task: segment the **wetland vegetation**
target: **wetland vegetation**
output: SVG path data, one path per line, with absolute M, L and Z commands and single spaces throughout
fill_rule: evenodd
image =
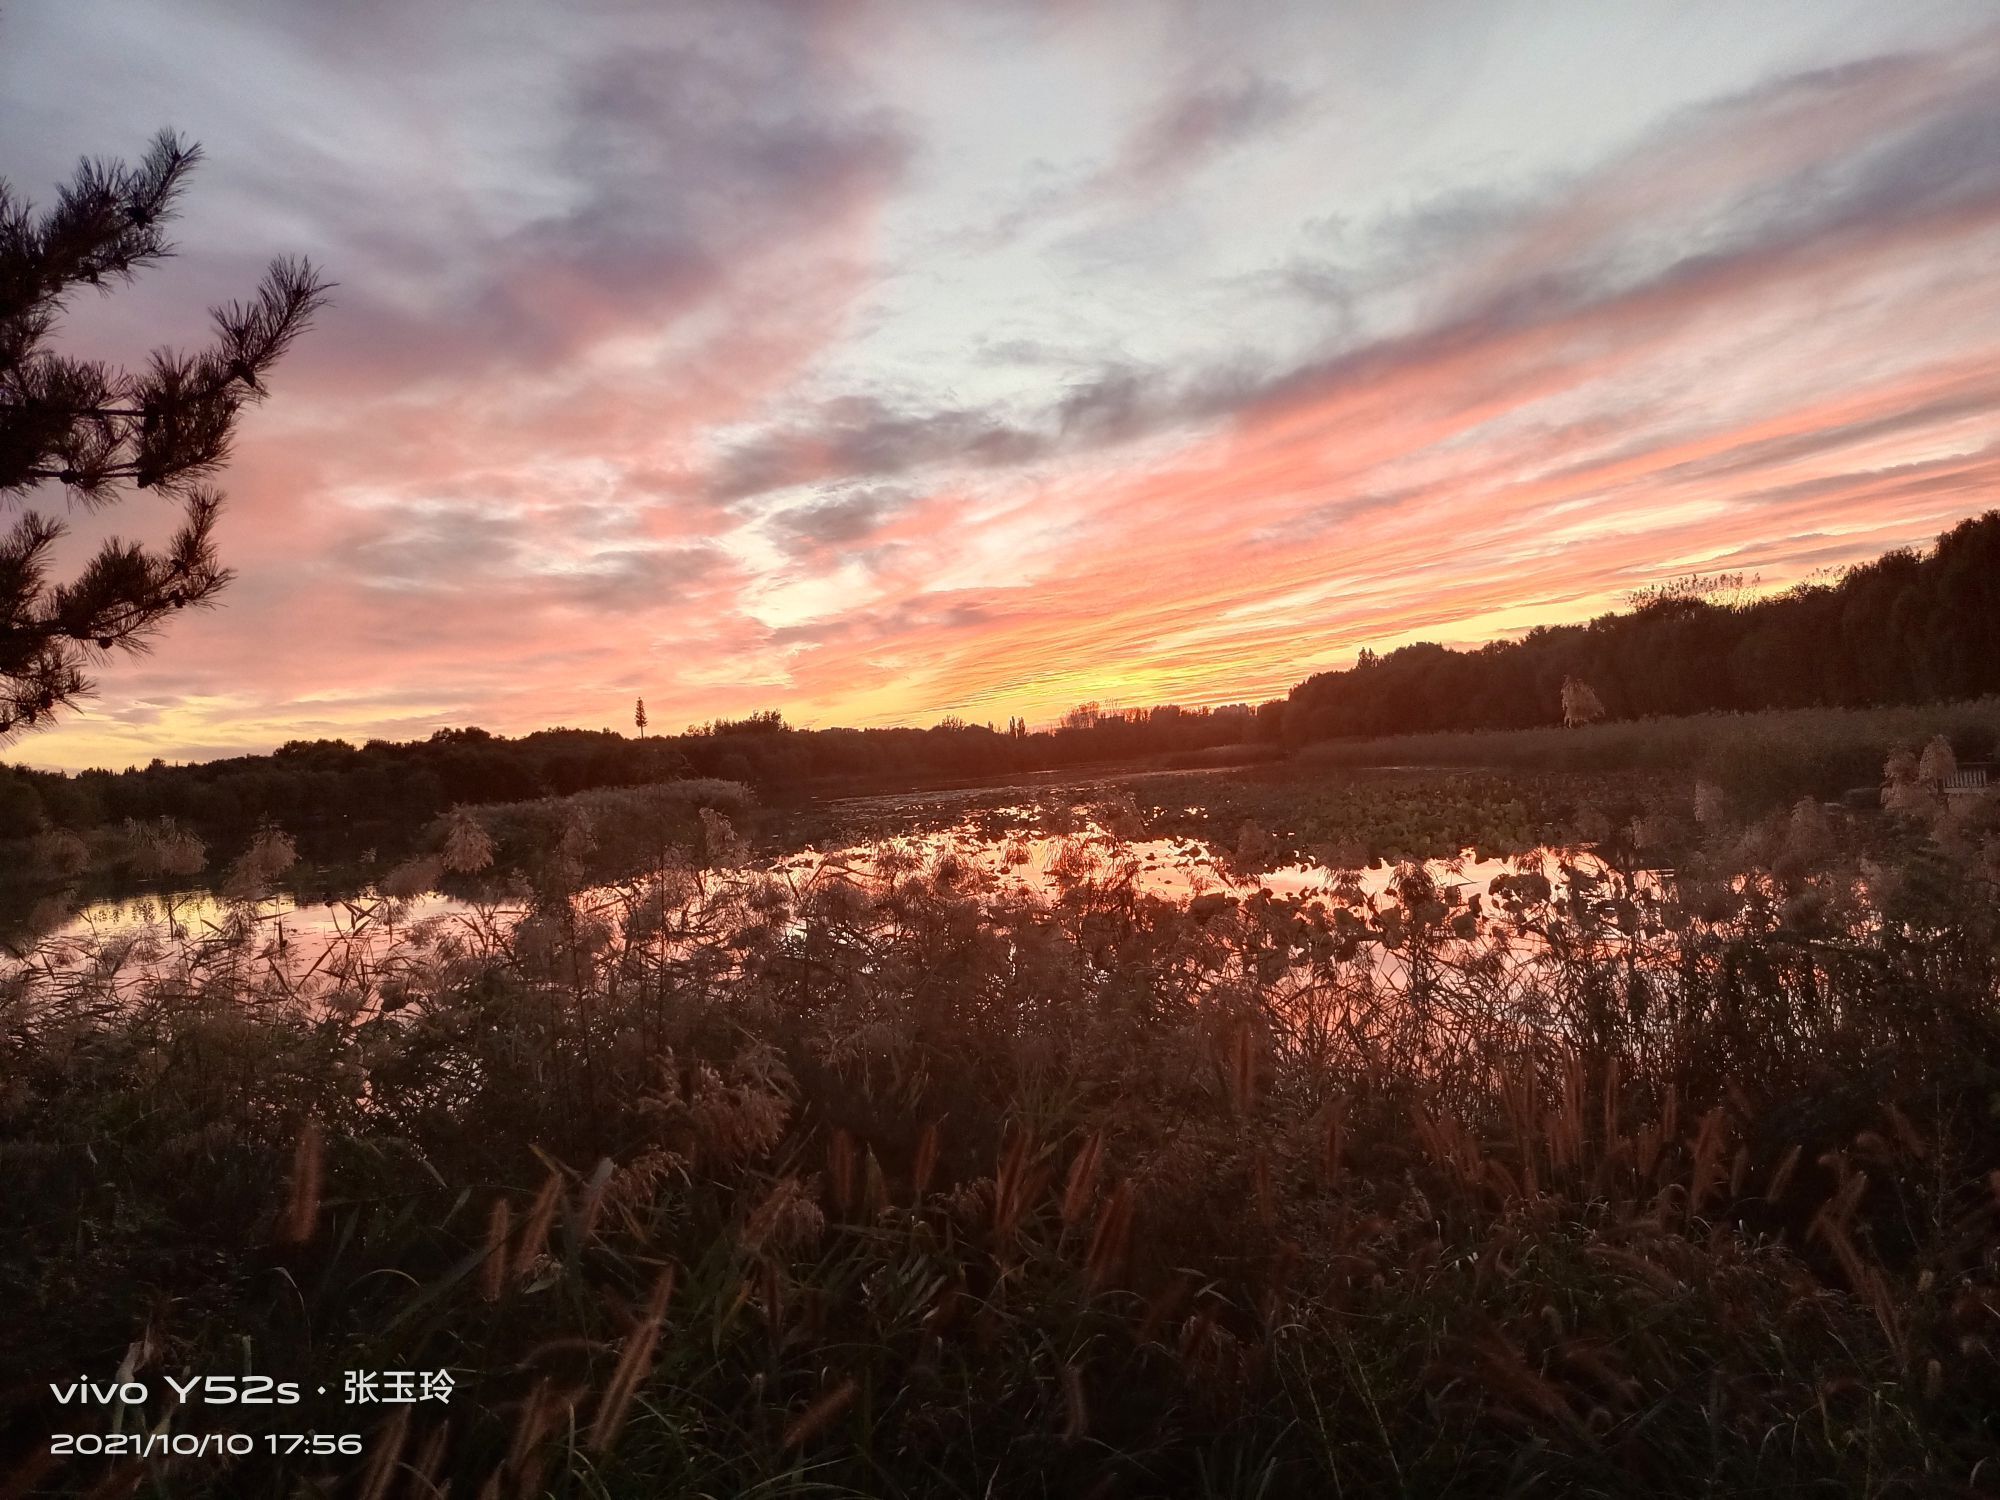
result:
M 1812 801 L 1749 814 L 1690 778 L 1579 773 L 1270 771 L 1145 778 L 1022 802 L 1017 792 L 829 808 L 782 836 L 742 799 L 646 823 L 622 794 L 444 821 L 405 868 L 409 887 L 459 883 L 460 907 L 404 929 L 391 960 L 293 973 L 268 960 L 255 922 L 136 973 L 114 961 L 13 974 L 3 1000 L 4 1301 L 22 1314 L 6 1353 L 10 1434 L 53 1420 L 35 1373 L 239 1369 L 339 1388 L 346 1369 L 449 1369 L 451 1403 L 362 1409 L 312 1397 L 278 1424 L 369 1431 L 366 1465 L 274 1457 L 20 1470 L 14 1484 L 137 1484 L 144 1493 L 286 1495 L 345 1476 L 343 1493 L 637 1494 L 1132 1494 L 1972 1492 L 1991 1482 L 2000 1309 L 2000 1073 L 1995 1070 L 2000 825 L 1991 802 L 1942 796 L 1937 752 L 1897 762 L 1890 812 L 1854 815 Z M 1157 895 L 1128 850 L 1168 841 L 1241 876 L 1318 855 L 1329 877 L 1311 894 Z M 1010 883 L 928 828 L 997 846 L 1034 834 L 1059 848 L 1037 883 Z M 1594 855 L 1533 856 L 1468 888 L 1424 856 L 1516 852 L 1594 834 Z M 268 843 L 229 886 L 247 903 L 287 852 Z M 134 1430 L 199 1428 L 200 1416 L 156 1404 L 122 1419 Z M 779 857 L 894 835 L 869 863 Z M 1344 881 L 1331 868 L 1366 856 L 1407 862 Z M 394 881 L 367 920 L 398 915 Z
M 366 96 L 369 130 L 317 106 L 297 34 L 234 51 L 223 26 L 140 50 L 260 62 L 297 111 L 237 184 L 238 212 L 296 177 L 304 191 L 359 202 L 343 153 L 390 143 L 394 192 L 332 238 L 400 271 L 349 293 L 359 315 L 287 440 L 295 465 L 265 450 L 250 469 L 285 531 L 245 539 L 265 571 L 252 651 L 130 694 L 121 733 L 98 743 L 269 744 L 280 735 L 400 728 L 416 740 L 296 738 L 267 754 L 76 772 L 0 767 L 0 1499 L 563 1500 L 690 1497 L 1842 1495 L 2000 1492 L 2000 513 L 1778 592 L 1740 576 L 1684 577 L 1589 619 L 1460 650 L 1406 632 L 1572 605 L 1647 564 L 1591 536 L 1633 526 L 1650 558 L 1759 556 L 1797 572 L 1984 483 L 1969 344 L 1929 395 L 1901 356 L 1848 397 L 1819 379 L 1809 426 L 1773 406 L 1730 433 L 1735 398 L 1772 372 L 1722 344 L 1684 360 L 1679 335 L 1728 324 L 1702 288 L 1814 266 L 1812 308 L 1891 302 L 1840 291 L 1882 213 L 1975 225 L 1959 185 L 1979 47 L 1937 67 L 1917 50 L 1783 79 L 1786 114 L 1758 113 L 1757 88 L 1681 110 L 1700 152 L 1659 154 L 1637 116 L 1607 132 L 1647 184 L 1632 193 L 1583 159 L 1448 199 L 1398 202 L 1386 240 L 1347 207 L 1307 223 L 1283 278 L 1343 331 L 1263 329 L 1175 292 L 1162 327 L 1229 336 L 1172 364 L 1064 318 L 1062 342 L 885 333 L 883 347 L 984 351 L 906 382 L 835 329 L 885 326 L 903 299 L 866 274 L 988 241 L 1092 266 L 1089 295 L 1154 233 L 1026 231 L 1116 185 L 1148 220 L 1204 165 L 1251 191 L 1282 179 L 1216 154 L 1315 127 L 1317 72 L 1296 90 L 1233 44 L 1179 79 L 1098 166 L 1011 209 L 1002 153 L 980 215 L 994 227 L 917 242 L 887 196 L 954 159 L 905 131 L 924 94 L 999 99 L 985 84 L 899 91 L 893 108 L 836 109 L 833 75 L 904 71 L 852 44 L 869 17 L 709 50 L 671 16 L 609 43 L 591 17 L 471 89 L 421 28 L 395 33 L 424 85 Z M 230 578 L 212 479 L 335 287 L 311 262 L 274 260 L 193 353 L 159 346 L 133 370 L 70 352 L 69 302 L 153 267 L 200 150 L 171 131 L 136 164 L 83 160 L 41 210 L 0 185 L 0 739 L 40 734 Z M 1656 258 L 1641 240 L 1591 242 L 1620 206 L 1688 192 L 1726 122 L 1773 122 L 1803 177 L 1742 174 Z M 1053 724 L 945 711 L 1041 702 L 1051 683 L 1159 684 L 1218 700 L 1303 677 L 1282 699 L 1142 706 L 1080 702 Z M 636 732 L 438 726 L 445 705 L 584 714 L 611 683 Z M 81 512 L 151 493 L 181 515 L 161 544 L 31 508 L 58 494 Z M 742 683 L 886 717 L 928 702 L 930 727 L 796 728 Z M 1812 161 L 1815 113 L 1918 132 L 1865 157 Z M 639 674 L 732 715 L 653 735 Z M 1369 286 L 1468 320 L 1390 335 Z M 297 1393 L 296 1405 L 188 1402 L 186 1381 Z M 320 222 L 297 197 L 239 220 L 238 267 L 256 228 Z M 1616 373 L 1647 412 L 1576 402 L 1565 387 Z M 45 69 L 93 110 L 119 98 L 116 74 Z M 1950 326 L 1964 276 L 1900 274 Z M 559 96 L 576 111 L 542 163 L 532 127 Z M 1212 236 L 1198 217 L 1158 219 L 1187 262 Z M 1615 328 L 1676 352 L 1671 366 L 1632 366 Z M 1320 259 L 1393 242 L 1389 274 Z M 206 271 L 118 330 L 126 350 Z M 1427 285 L 1427 260 L 1466 263 L 1465 286 Z M 502 112 L 459 130 L 454 111 L 490 94 Z
M 2000 805 L 1958 772 L 1994 757 L 2000 710 L 1989 698 L 1939 705 L 1796 709 L 1310 743 L 1276 757 L 1283 714 L 1080 716 L 1044 736 L 953 724 L 852 742 L 765 716 L 668 740 L 444 733 L 419 746 L 302 745 L 243 764 L 12 780 L 14 951 L 0 986 L 0 1300 L 20 1313 L 0 1381 L 9 1441 L 52 1429 L 47 1369 L 154 1378 L 225 1367 L 318 1386 L 278 1427 L 366 1431 L 363 1465 L 259 1450 L 225 1463 L 31 1455 L 7 1486 L 171 1495 L 1135 1494 L 1974 1493 L 2000 1485 L 2000 1009 Z M 373 1408 L 339 1401 L 350 1369 L 448 1371 L 452 1402 Z M 903 747 L 903 791 L 812 773 L 856 747 Z M 147 1402 L 118 1414 L 121 1431 L 201 1432 L 200 1411 Z M 394 839 L 363 850 L 346 812 L 371 803 L 404 819 Z M 1157 730 L 1203 742 L 1123 760 Z M 296 839 L 277 814 L 316 807 Z

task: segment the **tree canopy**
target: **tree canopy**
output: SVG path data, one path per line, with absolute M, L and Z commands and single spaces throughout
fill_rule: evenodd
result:
M 1294 743 L 1329 738 L 1486 729 L 1772 708 L 1861 707 L 1968 698 L 2000 691 L 2000 510 L 1955 525 L 1928 553 L 1899 549 L 1847 570 L 1833 581 L 1818 581 L 1755 598 L 1740 575 L 1678 580 L 1630 596 L 1634 608 L 1580 624 L 1536 627 L 1521 637 L 1459 652 L 1434 643 L 1416 643 L 1379 655 L 1364 649 L 1352 668 L 1313 675 L 1292 689 L 1285 715 L 1285 737 Z
M 81 288 L 107 289 L 172 253 L 165 233 L 200 148 L 164 130 L 136 165 L 85 159 L 48 208 L 38 211 L 0 181 L 0 498 L 21 504 L 41 490 L 59 488 L 70 506 L 97 509 L 120 501 L 128 488 L 154 491 L 178 505 L 181 523 L 163 547 L 109 537 L 67 582 L 50 576 L 64 523 L 27 508 L 0 537 L 0 737 L 45 724 L 93 690 L 86 670 L 118 651 L 142 651 L 172 612 L 209 603 L 231 577 L 216 553 L 215 528 L 223 497 L 209 482 L 226 461 L 240 411 L 267 395 L 265 376 L 323 305 L 329 285 L 306 260 L 274 259 L 253 297 L 211 309 L 213 341 L 198 353 L 156 348 L 137 372 L 74 356 L 51 347 L 68 300 Z

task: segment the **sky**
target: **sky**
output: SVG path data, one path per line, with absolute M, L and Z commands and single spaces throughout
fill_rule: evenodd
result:
M 803 725 L 1050 721 L 1072 705 L 1261 701 L 1311 673 L 1419 638 L 1463 645 L 1615 608 L 1626 591 L 1688 572 L 1745 571 L 1778 588 L 1934 535 L 2000 500 L 2000 6 L 1915 0 L 1351 0 L 1294 4 L 524 0 L 13 0 L 0 10 L 0 180 L 43 202 L 81 155 L 135 156 L 163 125 L 202 144 L 168 262 L 118 291 L 73 302 L 59 338 L 66 352 L 125 360 L 204 338 L 207 306 L 248 293 L 272 255 L 309 255 L 339 288 L 243 423 L 224 486 L 223 554 L 239 575 L 216 610 L 177 617 L 151 654 L 106 665 L 88 710 L 6 748 L 16 762 L 58 768 L 206 759 L 313 737 L 415 739 L 444 726 L 626 728 L 642 695 L 655 731 L 772 708 Z M 139 494 L 73 526 L 71 557 L 108 531 L 160 539 L 173 518 Z

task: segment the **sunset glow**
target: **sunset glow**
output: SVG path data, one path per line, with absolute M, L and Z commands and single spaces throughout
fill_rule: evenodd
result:
M 314 737 L 413 739 L 443 726 L 626 728 L 639 695 L 659 728 L 775 707 L 802 725 L 1050 720 L 1077 702 L 1208 704 L 1278 697 L 1307 673 L 1418 638 L 1465 644 L 1605 610 L 1630 589 L 1689 571 L 1745 571 L 1776 587 L 1930 537 L 2000 500 L 2000 18 L 1989 4 L 1761 4 L 1754 29 L 1733 8 L 1653 5 L 764 5 L 127 4 L 73 0 L 0 14 L 0 176 L 39 201 L 82 155 L 130 154 L 166 124 L 204 144 L 170 263 L 70 312 L 65 348 L 126 361 L 203 336 L 202 306 L 247 292 L 272 254 L 309 254 L 340 286 L 245 427 L 228 473 L 224 553 L 239 575 L 217 610 L 177 620 L 155 653 L 101 671 L 102 704 L 11 747 L 23 764 L 66 768 L 208 758 Z M 73 543 L 169 526 L 143 496 L 76 522 Z

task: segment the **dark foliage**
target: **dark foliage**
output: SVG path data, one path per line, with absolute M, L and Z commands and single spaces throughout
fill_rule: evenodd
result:
M 440 730 L 424 741 L 397 744 L 375 739 L 358 748 L 342 740 L 296 741 L 272 753 L 184 766 L 152 765 L 119 773 L 95 770 L 73 775 L 0 769 L 0 838 L 31 836 L 51 826 L 83 831 L 108 824 L 172 817 L 220 849 L 234 848 L 269 821 L 287 828 L 308 856 L 340 856 L 373 847 L 387 853 L 452 805 L 508 802 L 696 775 L 743 782 L 770 802 L 798 792 L 878 788 L 1107 764 L 1149 757 L 1252 753 L 1275 738 L 1276 718 L 1244 708 L 1186 710 L 1170 707 L 1093 716 L 1089 723 L 1032 735 L 951 721 L 929 728 L 793 730 L 775 712 L 695 727 L 683 735 L 631 738 L 611 732 L 556 728 L 510 739 L 475 728 Z
M 48 209 L 37 213 L 0 181 L 0 500 L 16 500 L 46 486 L 60 486 L 71 504 L 95 508 L 118 502 L 126 486 L 156 492 L 181 506 L 182 524 L 163 549 L 112 536 L 68 583 L 49 578 L 51 550 L 64 533 L 63 524 L 29 509 L 0 538 L 0 735 L 42 725 L 92 691 L 84 669 L 115 651 L 142 650 L 172 611 L 208 603 L 230 578 L 215 554 L 214 532 L 222 498 L 207 482 L 224 463 L 240 410 L 266 395 L 265 376 L 321 307 L 328 287 L 303 260 L 274 260 L 253 300 L 215 308 L 213 344 L 195 355 L 158 348 L 137 374 L 50 348 L 67 300 L 80 287 L 103 288 L 172 253 L 164 232 L 199 150 L 163 131 L 137 166 L 85 159 Z
M 1901 549 L 1848 571 L 1837 583 L 1803 585 L 1775 597 L 1740 604 L 1720 602 L 1697 587 L 1656 588 L 1631 612 L 1608 614 L 1584 625 L 1537 627 L 1522 638 L 1463 652 L 1432 643 L 1416 643 L 1378 657 L 1367 651 L 1352 669 L 1314 675 L 1293 689 L 1285 714 L 1285 737 L 1294 744 L 1328 738 L 1538 726 L 1562 722 L 1564 681 L 1587 683 L 1612 719 L 1815 706 L 1858 707 L 1974 697 L 2000 691 L 2000 512 L 1988 512 L 1945 533 L 1928 555 Z
M 244 1496 L 618 1495 L 1977 1495 L 1990 1489 L 2000 1326 L 2000 1077 L 1995 1077 L 2000 811 L 1942 800 L 1881 824 L 1794 812 L 1682 837 L 1670 888 L 1611 867 L 1510 872 L 1469 893 L 1406 865 L 1381 895 L 1167 902 L 1140 890 L 1114 857 L 1078 860 L 1046 899 L 983 890 L 954 855 L 873 877 L 789 882 L 667 854 L 650 874 L 611 891 L 545 884 L 522 920 L 479 914 L 401 944 L 397 961 L 288 968 L 248 935 L 185 948 L 143 980 L 119 957 L 0 973 L 0 1306 L 0 1456 L 8 1492 Z M 120 1369 L 150 1384 L 122 1431 L 254 1434 L 235 1460 L 49 1456 L 45 1435 L 87 1426 L 49 1387 Z M 239 1370 L 300 1382 L 299 1407 L 176 1406 L 163 1378 Z M 449 1370 L 450 1403 L 346 1404 L 346 1371 Z M 267 1438 L 302 1430 L 365 1435 L 343 1456 L 308 1454 Z

